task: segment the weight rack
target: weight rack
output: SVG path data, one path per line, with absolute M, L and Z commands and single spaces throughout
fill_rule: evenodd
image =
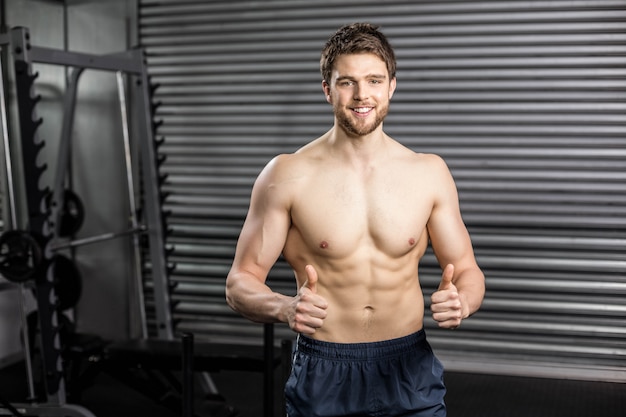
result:
M 46 399 L 43 404 L 13 404 L 14 408 L 24 415 L 93 417 L 92 413 L 84 407 L 66 403 L 66 391 L 59 336 L 59 320 L 56 306 L 57 298 L 54 287 L 53 256 L 60 243 L 61 210 L 64 206 L 64 183 L 68 168 L 76 95 L 80 76 L 86 68 L 116 72 L 118 76 L 118 90 L 123 84 L 120 74 L 125 74 L 132 80 L 131 87 L 137 102 L 134 115 L 137 124 L 142 194 L 143 225 L 134 224 L 129 232 L 135 235 L 144 232 L 149 248 L 150 272 L 154 287 L 154 292 L 157 338 L 165 340 L 173 340 L 169 277 L 171 267 L 167 261 L 168 252 L 165 247 L 164 214 L 161 209 L 161 199 L 158 148 L 154 135 L 156 124 L 153 118 L 152 87 L 147 73 L 144 52 L 140 48 L 109 55 L 95 55 L 33 46 L 30 41 L 30 34 L 27 28 L 19 27 L 0 35 L 0 48 L 8 47 L 13 60 L 17 103 L 21 136 L 21 152 L 28 218 L 27 235 L 35 239 L 42 251 L 40 264 L 29 278 L 34 281 L 40 330 L 41 353 Z M 38 129 L 44 120 L 37 118 L 36 106 L 41 97 L 34 95 L 34 83 L 38 75 L 33 73 L 33 63 L 60 65 L 73 68 L 64 99 L 64 114 L 53 191 L 40 188 L 39 181 L 48 166 L 36 164 L 37 158 L 46 143 L 38 136 Z M 129 132 L 124 102 L 120 94 L 125 140 Z M 141 316 L 143 337 L 147 338 L 145 316 Z M 0 407 L 0 415 L 13 415 L 14 411 Z M 121 234 L 114 233 L 93 239 L 98 240 L 116 237 Z M 128 169 L 129 187 L 133 186 L 132 169 Z M 131 209 L 134 213 L 134 192 L 130 189 Z M 125 147 L 128 168 L 130 154 L 127 142 Z M 142 313 L 143 311 L 143 294 L 139 295 Z M 10 154 L 11 149 L 6 148 L 5 153 Z M 46 198 L 51 199 L 51 203 L 46 204 Z M 141 282 L 137 288 L 141 292 Z

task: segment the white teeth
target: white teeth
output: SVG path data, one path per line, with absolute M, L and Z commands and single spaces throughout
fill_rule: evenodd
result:
M 356 108 L 353 110 L 359 113 L 365 113 L 371 110 L 371 108 Z

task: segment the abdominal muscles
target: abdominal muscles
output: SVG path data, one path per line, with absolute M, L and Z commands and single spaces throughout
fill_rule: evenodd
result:
M 320 239 L 314 244 L 305 244 L 300 235 L 292 230 L 289 237 L 284 255 L 296 273 L 299 288 L 307 279 L 303 269 L 308 264 L 313 264 L 318 274 L 317 292 L 328 301 L 327 316 L 323 324 L 312 337 L 317 339 L 341 343 L 353 343 L 386 340 L 404 336 L 422 329 L 423 323 L 424 301 L 417 274 L 417 267 L 419 259 L 423 253 L 425 245 L 421 238 L 416 245 L 415 238 L 404 238 L 402 251 L 398 246 L 396 253 L 390 254 L 388 250 L 382 250 L 370 239 L 353 242 L 349 251 L 344 243 L 327 239 Z
M 318 293 L 326 298 L 329 304 L 327 311 L 327 318 L 315 337 L 337 342 L 353 343 L 385 340 L 405 336 L 421 329 L 423 325 L 423 296 L 415 273 L 411 279 L 401 273 L 375 277 L 364 276 L 363 282 L 358 283 L 354 277 L 348 277 L 344 283 L 339 283 L 341 276 L 324 275 L 327 279 L 323 285 L 321 275 L 318 284 Z

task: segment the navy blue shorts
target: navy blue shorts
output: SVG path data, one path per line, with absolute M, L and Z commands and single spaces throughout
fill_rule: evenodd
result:
M 444 398 L 446 391 L 443 381 L 443 366 L 434 355 L 423 330 L 416 333 L 396 339 L 369 343 L 334 343 L 318 341 L 302 335 L 298 336 L 291 374 L 285 386 L 287 417 L 387 416 L 418 417 L 446 417 Z

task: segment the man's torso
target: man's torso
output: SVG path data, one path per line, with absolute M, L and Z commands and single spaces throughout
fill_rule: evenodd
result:
M 418 278 L 418 264 L 428 244 L 427 224 L 434 202 L 436 188 L 430 168 L 430 155 L 419 155 L 395 143 L 388 156 L 367 167 L 356 167 L 338 163 L 334 158 L 314 149 L 290 156 L 299 159 L 291 173 L 289 181 L 291 225 L 283 252 L 285 258 L 296 271 L 303 271 L 305 265 L 312 264 L 319 274 L 318 293 L 327 299 L 329 305 L 324 325 L 311 337 L 340 343 L 378 341 L 404 336 L 423 328 L 424 301 Z M 298 286 L 302 286 L 307 277 L 297 273 Z

